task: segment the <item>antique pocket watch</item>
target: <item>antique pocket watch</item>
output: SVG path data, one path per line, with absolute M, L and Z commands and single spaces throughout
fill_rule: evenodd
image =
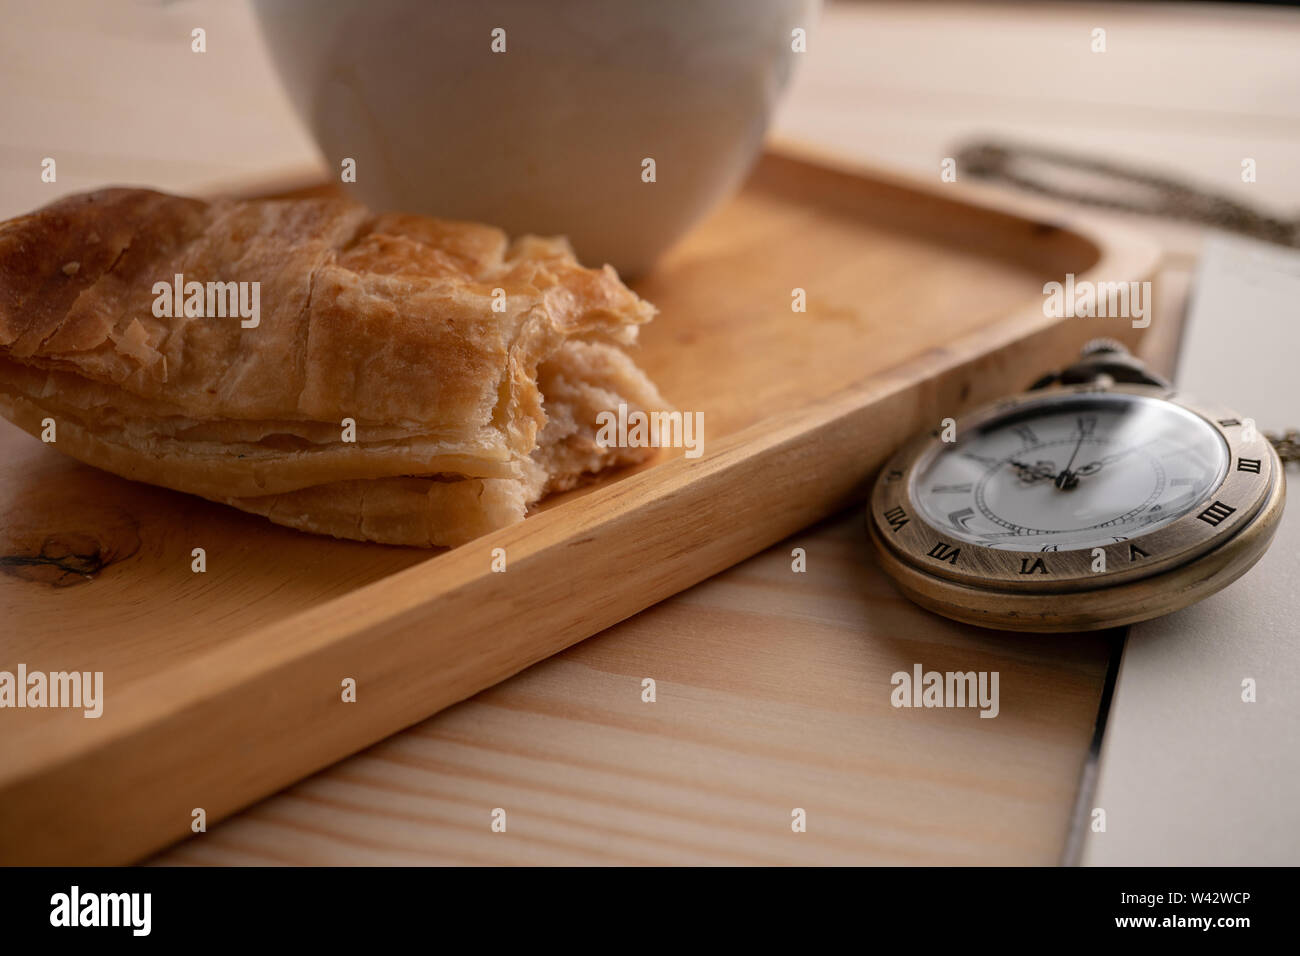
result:
M 1261 558 L 1278 524 L 1286 492 L 1283 464 L 1269 439 L 1248 419 L 1225 410 L 1204 409 L 1183 400 L 1115 342 L 1104 340 L 1086 346 L 1082 360 L 1060 373 L 1044 377 L 1027 392 L 984 406 L 957 420 L 954 435 L 937 431 L 908 442 L 884 467 L 872 492 L 868 522 L 882 565 L 906 595 L 925 608 L 957 620 L 1006 630 L 1052 632 L 1099 629 L 1152 618 L 1187 606 L 1227 586 Z

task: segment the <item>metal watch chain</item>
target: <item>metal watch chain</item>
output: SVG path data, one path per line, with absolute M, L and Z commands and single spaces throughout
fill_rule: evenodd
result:
M 1039 194 L 1083 204 L 1205 224 L 1286 246 L 1300 248 L 1300 219 L 1280 219 L 1223 195 L 1215 194 L 1168 177 L 1099 159 L 1077 156 L 1043 147 L 1007 146 L 991 142 L 977 142 L 961 149 L 956 156 L 959 168 L 970 175 L 1005 182 Z M 1081 182 L 1073 188 L 1049 181 L 1052 169 L 1074 174 Z M 1035 168 L 1048 175 L 1035 176 Z

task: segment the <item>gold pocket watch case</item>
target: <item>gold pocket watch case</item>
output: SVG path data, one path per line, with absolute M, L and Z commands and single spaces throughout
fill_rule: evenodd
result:
M 1229 412 L 1201 409 L 1177 397 L 1161 384 L 1117 384 L 1104 376 L 1092 382 L 1033 390 L 980 408 L 943 429 L 909 442 L 885 465 L 872 492 L 868 523 L 882 566 L 909 599 L 944 616 L 987 627 L 1029 632 L 1068 632 L 1117 626 L 1168 614 L 1217 592 L 1248 570 L 1266 551 L 1282 512 L 1285 493 L 1284 469 L 1272 445 L 1250 420 Z

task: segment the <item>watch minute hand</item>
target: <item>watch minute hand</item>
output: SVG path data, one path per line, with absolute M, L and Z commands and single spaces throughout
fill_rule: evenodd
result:
M 1125 450 L 1108 455 L 1080 467 L 1074 474 L 1080 476 L 1090 475 L 1095 473 L 1101 469 L 1104 465 L 1111 464 L 1120 459 L 1138 450 L 1142 446 L 1133 446 Z
M 1079 438 L 1066 466 L 1054 479 L 1055 486 L 1061 490 L 1067 490 L 1073 488 L 1077 483 L 1077 475 L 1070 470 L 1086 436 L 1081 426 Z

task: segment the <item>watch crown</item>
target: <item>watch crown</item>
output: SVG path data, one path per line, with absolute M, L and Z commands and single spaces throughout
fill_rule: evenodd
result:
M 1166 389 L 1170 388 L 1169 383 L 1147 370 L 1142 362 L 1136 357 L 1119 341 L 1111 338 L 1097 338 L 1086 343 L 1078 360 L 1060 372 L 1044 375 L 1031 386 L 1031 390 L 1042 388 L 1057 384 L 1066 385 L 1097 383 L 1104 378 L 1108 380 L 1106 388 L 1115 383 L 1148 385 Z
M 1084 345 L 1080 353 L 1084 356 L 1107 353 L 1129 354 L 1127 348 L 1116 339 L 1102 337 L 1091 340 Z

